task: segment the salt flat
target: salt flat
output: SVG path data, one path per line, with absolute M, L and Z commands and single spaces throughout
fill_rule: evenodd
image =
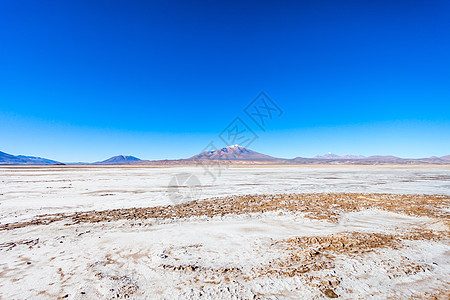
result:
M 138 167 L 64 167 L 0 167 L 0 224 L 18 221 L 43 213 L 110 209 L 117 208 L 142 207 L 172 204 L 168 187 L 171 179 L 178 174 L 187 173 L 195 175 L 202 185 L 195 187 L 195 196 L 201 199 L 220 196 L 247 194 L 280 193 L 341 192 L 443 194 L 450 195 L 450 169 L 439 167 L 422 168 L 358 167 L 309 167 L 225 168 L 208 170 L 201 167 L 184 167 L 162 168 Z M 180 187 L 181 194 L 193 187 Z
M 450 285 L 450 205 L 449 170 L 444 168 L 306 167 L 234 168 L 224 170 L 214 179 L 201 168 L 188 167 L 178 168 L 117 167 L 95 168 L 65 167 L 64 168 L 1 168 L 0 287 L 0 298 L 9 299 L 118 299 L 319 299 L 339 296 L 346 299 L 377 298 L 415 298 L 446 299 Z M 194 188 L 200 200 L 174 205 L 167 187 L 172 177 L 182 173 L 195 174 L 202 185 L 180 187 L 180 192 Z M 442 196 L 423 196 L 419 194 L 438 194 Z M 236 196 L 250 194 L 259 196 Z

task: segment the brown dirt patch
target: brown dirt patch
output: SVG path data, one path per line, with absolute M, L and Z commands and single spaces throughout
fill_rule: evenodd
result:
M 265 195 L 252 195 L 234 196 L 197 201 L 175 205 L 151 207 L 82 212 L 66 214 L 50 214 L 37 216 L 33 221 L 22 222 L 0 225 L 0 230 L 8 230 L 33 225 L 46 225 L 57 221 L 66 220 L 71 222 L 67 224 L 107 222 L 121 220 L 132 220 L 156 218 L 163 219 L 189 218 L 195 216 L 205 216 L 209 217 L 236 214 L 262 213 L 271 211 L 282 210 L 299 213 L 305 213 L 308 218 L 337 222 L 342 213 L 370 209 L 377 209 L 415 216 L 426 216 L 446 220 L 450 219 L 450 213 L 443 209 L 450 207 L 450 197 L 442 195 L 408 195 L 384 194 L 336 193 L 313 193 L 311 194 L 287 194 Z

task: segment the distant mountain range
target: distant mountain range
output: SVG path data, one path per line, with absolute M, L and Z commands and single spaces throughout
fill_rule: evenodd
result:
M 333 152 L 329 152 L 324 155 L 318 155 L 313 158 L 318 159 L 359 159 L 380 160 L 390 160 L 401 159 L 401 158 L 394 156 L 388 156 L 390 155 L 383 156 L 377 155 L 366 157 L 367 156 L 357 155 L 353 155 L 349 154 L 345 155 L 338 155 L 331 153 Z M 429 158 L 424 158 L 427 159 L 433 159 L 431 158 L 439 159 L 443 159 L 441 158 L 435 157 L 431 157 Z
M 292 159 L 279 158 L 256 152 L 238 145 L 233 145 L 213 151 L 208 151 L 202 152 L 187 159 L 167 160 L 154 160 L 156 161 L 142 160 L 133 156 L 117 155 L 106 160 L 93 163 L 75 163 L 86 165 L 123 165 L 127 164 L 150 165 L 193 165 L 208 161 L 226 161 L 232 164 L 243 164 L 247 165 L 258 164 L 274 164 L 287 165 L 291 164 L 306 165 L 342 165 L 346 164 L 361 165 L 405 164 L 450 164 L 450 155 L 439 157 L 434 157 L 415 159 L 408 159 L 391 156 L 382 156 L 378 155 L 366 157 L 361 155 L 337 155 L 329 152 L 324 155 L 318 155 L 312 158 L 297 157 Z M 56 161 L 39 157 L 18 155 L 18 156 L 0 152 L 0 165 L 42 165 L 63 164 Z
M 349 155 L 351 154 L 343 155 L 338 155 L 331 153 L 333 152 L 329 152 L 322 156 L 320 155 L 318 155 L 313 158 L 322 159 L 361 159 L 365 158 L 364 156 L 360 155 Z

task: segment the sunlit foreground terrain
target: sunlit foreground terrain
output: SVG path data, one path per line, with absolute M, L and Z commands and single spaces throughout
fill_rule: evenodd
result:
M 448 169 L 406 168 L 284 168 L 229 169 L 214 180 L 208 181 L 200 168 L 1 168 L 0 279 L 0 299 L 53 299 L 58 298 L 81 299 L 144 298 L 171 299 L 182 298 L 229 299 L 368 298 L 413 298 L 448 299 L 450 287 L 450 193 Z M 202 184 L 199 199 L 172 205 L 167 195 L 167 184 L 172 176 L 181 172 L 196 173 Z

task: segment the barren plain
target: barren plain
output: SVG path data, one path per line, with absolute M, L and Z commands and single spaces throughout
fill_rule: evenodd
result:
M 212 175 L 200 167 L 92 167 L 0 167 L 0 299 L 7 299 L 229 299 L 325 299 L 329 298 L 356 299 L 366 298 L 383 299 L 413 298 L 446 299 L 450 298 L 450 169 L 445 167 L 287 167 L 232 167 Z M 180 174 L 197 179 L 171 187 L 172 179 Z

